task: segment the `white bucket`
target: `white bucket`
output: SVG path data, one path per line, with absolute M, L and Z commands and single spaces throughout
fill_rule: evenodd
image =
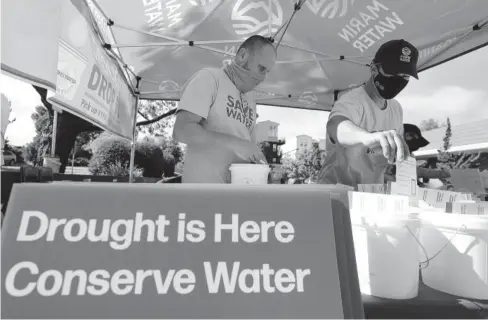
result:
M 268 184 L 268 177 L 270 170 L 269 165 L 259 164 L 233 164 L 230 166 L 231 176 L 231 184 L 250 184 L 257 185 Z
M 59 173 L 59 170 L 61 165 L 60 160 L 58 157 L 54 157 L 48 156 L 47 155 L 43 157 L 43 166 L 51 168 L 53 171 L 53 173 Z
M 418 247 L 418 241 L 414 238 L 419 236 L 420 226 L 420 220 L 404 215 L 397 215 L 387 216 L 383 215 L 374 217 L 360 216 L 352 219 L 354 243 L 361 293 L 391 299 L 410 299 L 418 296 L 419 280 L 419 265 L 420 259 Z
M 488 299 L 488 215 L 478 215 L 429 213 L 420 214 L 422 224 L 420 240 L 426 252 L 427 257 L 421 260 L 429 260 L 423 265 L 422 274 L 422 280 L 427 286 L 440 291 L 470 299 Z

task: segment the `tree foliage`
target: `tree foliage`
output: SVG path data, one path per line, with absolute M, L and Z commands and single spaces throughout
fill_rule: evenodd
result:
M 52 132 L 52 123 L 51 116 L 48 110 L 44 106 L 40 105 L 35 107 L 35 111 L 31 115 L 31 119 L 33 120 L 36 134 L 34 137 L 32 142 L 26 144 L 24 148 L 24 156 L 25 160 L 31 163 L 36 166 L 42 165 L 44 155 L 50 151 Z
M 68 164 L 70 155 L 76 140 L 80 133 L 87 132 L 100 132 L 102 130 L 91 123 L 68 112 L 63 112 L 58 115 L 56 143 L 56 154 L 60 159 L 61 164 L 60 173 L 64 173 L 65 169 Z M 46 89 L 34 86 L 34 88 L 39 94 L 44 107 L 47 111 L 49 121 L 51 127 L 48 135 L 42 134 L 40 137 L 38 133 L 30 144 L 25 147 L 31 150 L 26 152 L 32 154 L 36 150 L 38 151 L 36 155 L 37 161 L 36 165 L 42 165 L 42 158 L 44 154 L 50 150 L 52 131 L 52 125 L 54 117 L 54 113 L 53 106 L 47 100 L 47 91 Z M 37 127 L 37 120 L 33 119 Z
M 447 118 L 445 135 L 443 139 L 443 145 L 441 150 L 438 150 L 437 163 L 437 167 L 444 170 L 457 169 L 462 169 L 475 168 L 479 167 L 480 153 L 467 153 L 463 152 L 455 153 L 449 151 L 452 145 L 451 142 L 452 134 L 451 123 L 449 118 Z M 441 180 L 448 190 L 453 190 L 453 187 L 450 178 L 445 178 Z
M 145 121 L 138 122 L 137 127 L 138 133 L 147 135 L 162 136 L 168 138 L 171 133 L 174 123 L 175 118 L 169 116 L 154 122 L 150 122 L 157 119 L 162 115 L 164 115 L 176 108 L 176 102 L 172 101 L 164 101 L 160 100 L 152 101 L 145 101 L 140 101 L 139 108 L 139 115 L 143 117 Z
M 128 170 L 121 170 L 116 172 L 112 172 L 116 167 L 129 168 L 130 156 L 130 142 L 126 140 L 107 133 L 103 133 L 96 139 L 92 145 L 92 151 L 93 155 L 89 163 L 90 172 L 94 175 L 114 175 L 119 177 L 128 174 Z
M 286 178 L 299 180 L 303 183 L 309 180 L 315 182 L 318 174 L 322 168 L 323 160 L 323 151 L 320 150 L 318 143 L 312 143 L 312 150 L 305 150 L 296 153 L 295 158 L 293 158 L 289 155 L 285 155 L 282 160 L 283 167 L 286 171 Z
M 135 166 L 141 172 L 144 177 L 153 177 L 160 178 L 173 176 L 175 172 L 175 165 L 182 160 L 183 152 L 179 145 L 170 140 L 159 138 L 145 137 L 136 143 Z M 121 174 L 129 175 L 131 143 L 125 139 L 106 133 L 104 133 L 91 143 L 91 150 L 93 154 L 89 167 L 92 174 L 97 175 L 111 175 L 115 172 L 120 175 Z
M 56 142 L 56 155 L 60 157 L 61 165 L 60 172 L 63 173 L 70 160 L 75 142 L 82 133 L 90 133 L 95 132 L 100 133 L 102 130 L 89 122 L 74 115 L 68 112 L 64 112 L 58 115 L 58 122 Z M 162 134 L 166 136 L 174 121 L 170 116 L 175 111 L 176 103 L 164 101 L 142 101 L 138 113 L 145 119 L 136 124 L 138 132 L 150 135 L 155 134 Z M 34 164 L 38 165 L 42 165 L 42 157 L 50 147 L 51 134 L 45 135 L 46 134 L 38 135 L 37 133 L 32 142 L 25 146 L 25 154 L 28 154 Z M 52 126 L 54 111 L 51 104 L 47 100 L 47 90 L 36 86 L 33 88 L 39 93 L 42 102 L 47 111 L 48 117 Z

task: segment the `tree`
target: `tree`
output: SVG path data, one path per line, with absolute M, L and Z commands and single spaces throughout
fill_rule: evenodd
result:
M 301 181 L 301 182 L 305 182 L 310 179 L 310 181 L 316 181 L 318 173 L 319 173 L 322 167 L 322 152 L 319 148 L 318 143 L 312 143 L 312 150 L 304 150 L 300 152 L 297 152 L 294 159 L 287 155 L 285 155 L 282 161 L 283 167 L 286 171 L 286 179 L 297 179 Z
M 81 132 L 76 139 L 76 142 L 70 153 L 69 160 L 70 158 L 70 165 L 74 155 L 74 166 L 80 166 L 87 167 L 92 156 L 92 153 L 90 147 L 91 142 L 95 140 L 102 132 Z
M 60 158 L 61 166 L 59 170 L 60 173 L 64 173 L 69 161 L 69 157 L 72 151 L 75 142 L 79 134 L 85 132 L 100 132 L 103 130 L 89 122 L 74 115 L 68 112 L 63 112 L 58 115 L 56 143 L 56 155 Z M 45 151 L 50 150 L 52 131 L 52 125 L 54 118 L 54 111 L 52 105 L 47 100 L 47 90 L 36 86 L 33 86 L 40 96 L 43 105 L 47 112 L 47 118 L 50 123 L 51 128 L 48 136 L 37 137 L 25 148 L 30 150 L 26 152 L 30 154 L 36 149 L 44 152 L 36 155 L 39 162 L 35 165 L 42 165 L 42 156 L 45 154 Z
M 135 167 L 139 169 L 144 177 L 154 177 L 158 178 L 175 176 L 175 165 L 183 158 L 183 152 L 176 142 L 162 138 L 145 137 L 136 142 Z M 104 133 L 91 143 L 90 148 L 93 154 L 89 164 L 90 170 L 94 175 L 113 175 L 115 171 L 118 175 L 129 175 L 131 143 L 127 140 L 108 133 Z
M 32 141 L 24 146 L 24 158 L 35 166 L 42 166 L 43 162 L 43 157 L 51 151 L 53 115 L 51 115 L 48 109 L 41 105 L 36 107 L 34 112 L 31 116 L 32 121 L 33 119 L 36 134 Z M 84 157 L 89 158 L 90 154 L 83 149 L 90 141 L 100 134 L 100 131 L 80 132 L 75 139 L 77 142 L 77 150 L 74 150 L 75 154 L 80 153 Z M 72 154 L 72 150 L 69 150 L 67 161 Z M 59 139 L 60 135 L 59 133 L 57 141 L 64 141 Z M 56 145 L 56 150 L 59 148 Z M 57 151 L 56 154 L 60 155 Z
M 51 144 L 52 128 L 52 123 L 49 112 L 44 106 L 40 105 L 35 107 L 35 111 L 31 114 L 31 118 L 34 122 L 34 125 L 36 134 L 32 141 L 25 146 L 24 151 L 24 156 L 25 160 L 31 162 L 33 165 L 38 166 L 42 165 L 44 155 L 48 153 L 50 149 Z
M 148 135 L 168 137 L 174 125 L 174 117 L 170 118 L 168 117 L 176 108 L 176 102 L 172 101 L 161 101 L 163 100 L 149 101 L 145 100 L 140 102 L 138 112 L 145 120 L 137 123 L 137 127 L 138 133 Z M 169 115 L 165 117 L 161 117 L 164 115 Z
M 437 163 L 437 167 L 441 169 L 447 170 L 454 169 L 460 169 L 475 168 L 479 167 L 480 153 L 453 153 L 449 151 L 452 145 L 451 142 L 452 132 L 450 119 L 447 117 L 446 126 L 446 130 L 445 135 L 443 139 L 443 145 L 441 150 L 438 150 Z M 441 180 L 448 190 L 453 190 L 453 187 L 450 178 L 445 178 Z
M 65 169 L 69 162 L 69 158 L 76 140 L 79 134 L 85 132 L 101 132 L 102 129 L 85 120 L 78 117 L 68 112 L 64 112 L 58 115 L 58 121 L 56 143 L 56 155 L 59 156 L 61 164 L 59 173 L 64 173 Z M 171 120 L 165 121 L 167 117 L 175 113 L 176 109 L 171 107 L 175 107 L 175 102 L 152 101 L 148 102 L 142 101 L 141 108 L 138 112 L 145 120 L 138 122 L 136 125 L 139 131 L 145 131 L 144 126 L 153 125 L 147 131 L 147 133 L 160 131 L 164 131 L 165 124 L 171 123 Z M 33 85 L 35 90 L 39 93 L 42 103 L 47 110 L 52 125 L 54 113 L 52 106 L 47 100 L 47 90 Z M 40 143 L 42 139 L 34 139 L 29 147 L 29 154 L 36 148 L 32 143 Z
M 440 123 L 436 120 L 432 118 L 431 118 L 427 120 L 423 120 L 420 124 L 419 129 L 420 127 L 421 131 L 428 131 L 439 128 L 445 126 L 444 124 L 438 124 Z
M 41 145 L 40 138 L 40 137 L 36 135 L 31 142 L 27 143 L 24 147 L 23 154 L 23 156 L 25 160 L 26 161 L 34 166 L 40 166 L 42 165 L 42 161 L 40 161 L 38 154 L 38 150 L 40 143 Z

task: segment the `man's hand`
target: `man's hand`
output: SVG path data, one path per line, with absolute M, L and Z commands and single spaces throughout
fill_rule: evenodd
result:
M 247 141 L 243 140 L 242 142 L 237 144 L 233 146 L 233 150 L 238 157 L 246 161 L 253 162 L 259 164 L 266 164 L 267 162 L 265 157 L 262 151 L 256 143 L 251 141 Z
M 375 149 L 381 147 L 382 152 L 384 156 L 388 161 L 391 164 L 398 162 L 402 162 L 410 156 L 410 153 L 407 145 L 401 136 L 394 130 L 388 130 L 390 131 L 385 131 L 368 134 L 364 143 L 365 146 L 370 149 Z

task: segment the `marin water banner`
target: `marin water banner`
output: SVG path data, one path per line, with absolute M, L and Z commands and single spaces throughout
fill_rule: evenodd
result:
M 330 194 L 318 188 L 299 189 L 282 186 L 267 187 L 210 185 L 134 185 L 107 183 L 86 184 L 62 182 L 50 184 L 22 184 L 14 186 L 2 232 L 2 317 L 10 318 L 211 319 L 308 319 L 343 318 L 352 304 L 350 300 L 354 290 L 341 287 L 354 278 L 355 272 L 340 278 L 339 258 L 343 261 L 346 252 L 339 254 L 336 239 L 344 239 L 333 227 L 345 213 L 338 210 L 333 218 Z
M 368 65 L 381 44 L 392 39 L 406 39 L 419 48 L 420 53 L 419 70 L 423 70 L 488 43 L 488 0 L 429 0 L 415 1 L 414 6 L 411 0 L 228 0 L 123 0 L 96 0 L 101 10 L 114 24 L 110 27 L 116 40 L 114 44 L 124 60 L 143 80 L 141 84 L 141 98 L 156 99 L 179 99 L 181 89 L 193 73 L 204 67 L 220 67 L 232 58 L 243 39 L 255 34 L 273 36 L 285 25 L 292 15 L 297 3 L 303 3 L 294 15 L 278 48 L 278 62 L 265 81 L 257 89 L 258 103 L 311 109 L 330 110 L 333 104 L 336 90 L 344 90 L 363 83 L 369 75 Z
M 125 76 L 125 82 L 133 88 L 135 76 L 141 77 L 139 89 L 141 99 L 179 100 L 183 86 L 193 73 L 204 67 L 221 67 L 231 60 L 244 39 L 255 34 L 282 37 L 282 31 L 286 30 L 279 46 L 276 66 L 256 90 L 257 102 L 261 104 L 321 110 L 330 110 L 336 98 L 346 91 L 363 83 L 369 76 L 369 64 L 380 45 L 392 39 L 406 39 L 419 49 L 418 71 L 425 70 L 488 44 L 488 0 L 430 0 L 416 1 L 414 6 L 411 0 L 167 0 L 70 0 L 63 1 L 3 0 L 2 4 L 2 70 L 33 83 L 42 84 L 47 88 L 58 87 L 57 103 L 100 126 L 124 136 L 131 130 L 129 107 L 131 103 L 129 92 L 121 78 Z M 104 52 L 118 56 L 118 65 L 131 72 L 114 71 L 116 63 L 105 57 Z M 97 27 L 99 35 L 93 36 L 93 22 Z
M 131 140 L 134 115 L 136 111 L 135 98 L 130 89 L 127 80 L 119 67 L 117 60 L 110 56 L 102 46 L 100 38 L 94 30 L 91 19 L 104 19 L 93 2 L 82 3 L 79 7 L 75 7 L 70 1 L 63 1 L 62 7 L 61 36 L 59 41 L 57 73 L 56 94 L 48 100 L 58 105 L 64 109 L 108 131 Z M 106 35 L 107 27 L 106 23 L 101 33 Z

